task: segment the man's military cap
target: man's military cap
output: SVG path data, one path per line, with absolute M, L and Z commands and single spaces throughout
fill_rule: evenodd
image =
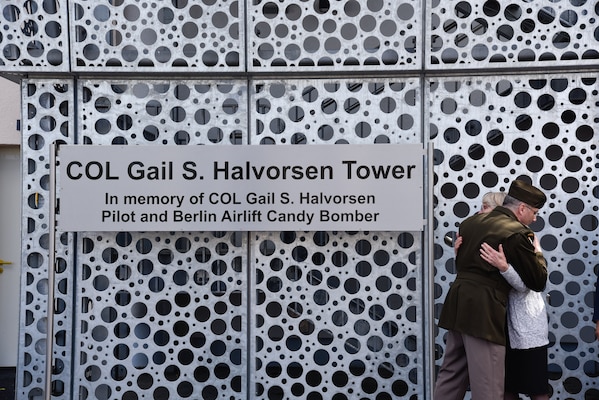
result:
M 544 193 L 539 189 L 521 180 L 514 180 L 511 184 L 508 193 L 508 195 L 529 205 L 532 207 L 539 209 L 544 205 L 546 201 L 546 197 Z

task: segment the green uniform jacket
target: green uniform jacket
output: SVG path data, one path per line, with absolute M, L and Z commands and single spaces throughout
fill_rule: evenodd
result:
M 440 315 L 439 326 L 446 329 L 456 331 L 502 345 L 506 345 L 506 309 L 509 291 L 511 287 L 502 277 L 498 269 L 485 262 L 480 256 L 481 243 L 486 242 L 497 250 L 501 243 L 508 262 L 519 274 L 526 286 L 537 292 L 544 290 L 547 279 L 547 268 L 546 261 L 542 254 L 535 252 L 533 243 L 534 233 L 526 226 L 519 222 L 512 211 L 503 207 L 496 207 L 492 212 L 484 214 L 477 214 L 468 218 L 461 223 L 459 230 L 463 240 L 456 257 L 457 275 L 448 292 Z

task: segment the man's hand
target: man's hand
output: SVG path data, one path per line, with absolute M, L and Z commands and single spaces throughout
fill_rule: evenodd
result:
M 508 264 L 501 244 L 499 246 L 499 250 L 494 250 L 491 246 L 484 242 L 481 246 L 480 252 L 481 258 L 485 261 L 498 269 L 502 272 L 506 272 L 509 266 Z
M 599 341 L 599 321 L 596 322 L 595 333 L 596 337 Z

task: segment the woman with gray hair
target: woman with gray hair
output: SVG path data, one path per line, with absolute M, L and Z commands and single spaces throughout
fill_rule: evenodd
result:
M 495 208 L 495 207 L 503 205 L 504 200 L 506 196 L 506 192 L 487 192 L 482 199 L 482 204 L 481 209 L 478 213 L 485 213 L 489 212 Z
M 508 345 L 506 349 L 505 380 L 505 387 L 504 400 L 515 400 L 519 399 L 518 393 L 526 394 L 533 400 L 544 400 L 549 399 L 548 390 L 548 369 L 547 358 L 548 332 L 548 320 L 545 301 L 541 293 L 528 288 L 514 269 L 507 261 L 501 243 L 498 250 L 493 249 L 490 245 L 484 242 L 481 246 L 481 258 L 499 270 L 501 274 L 513 288 L 509 293 L 508 308 Z M 531 240 L 537 253 L 543 252 L 536 235 Z M 518 201 L 508 197 L 506 203 Z M 538 215 L 535 211 L 533 222 Z M 485 199 L 483 196 L 483 210 Z

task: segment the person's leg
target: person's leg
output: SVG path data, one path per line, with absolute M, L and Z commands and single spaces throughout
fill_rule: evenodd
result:
M 538 348 L 526 349 L 514 349 L 506 348 L 506 353 L 505 376 L 506 380 L 505 391 L 515 394 L 515 397 L 505 397 L 506 400 L 522 399 L 541 400 L 549 400 L 548 370 L 547 361 L 547 346 L 543 346 Z M 520 393 L 520 397 L 516 396 Z
M 478 338 L 466 335 L 462 335 L 463 340 L 466 353 L 469 372 L 470 387 L 473 400 L 504 400 L 505 363 L 505 346 L 500 345 Z
M 468 378 L 468 368 L 465 351 L 461 334 L 453 331 L 447 331 L 447 339 L 446 348 L 443 361 L 437 377 L 434 395 L 434 400 L 463 400 L 469 383 Z

